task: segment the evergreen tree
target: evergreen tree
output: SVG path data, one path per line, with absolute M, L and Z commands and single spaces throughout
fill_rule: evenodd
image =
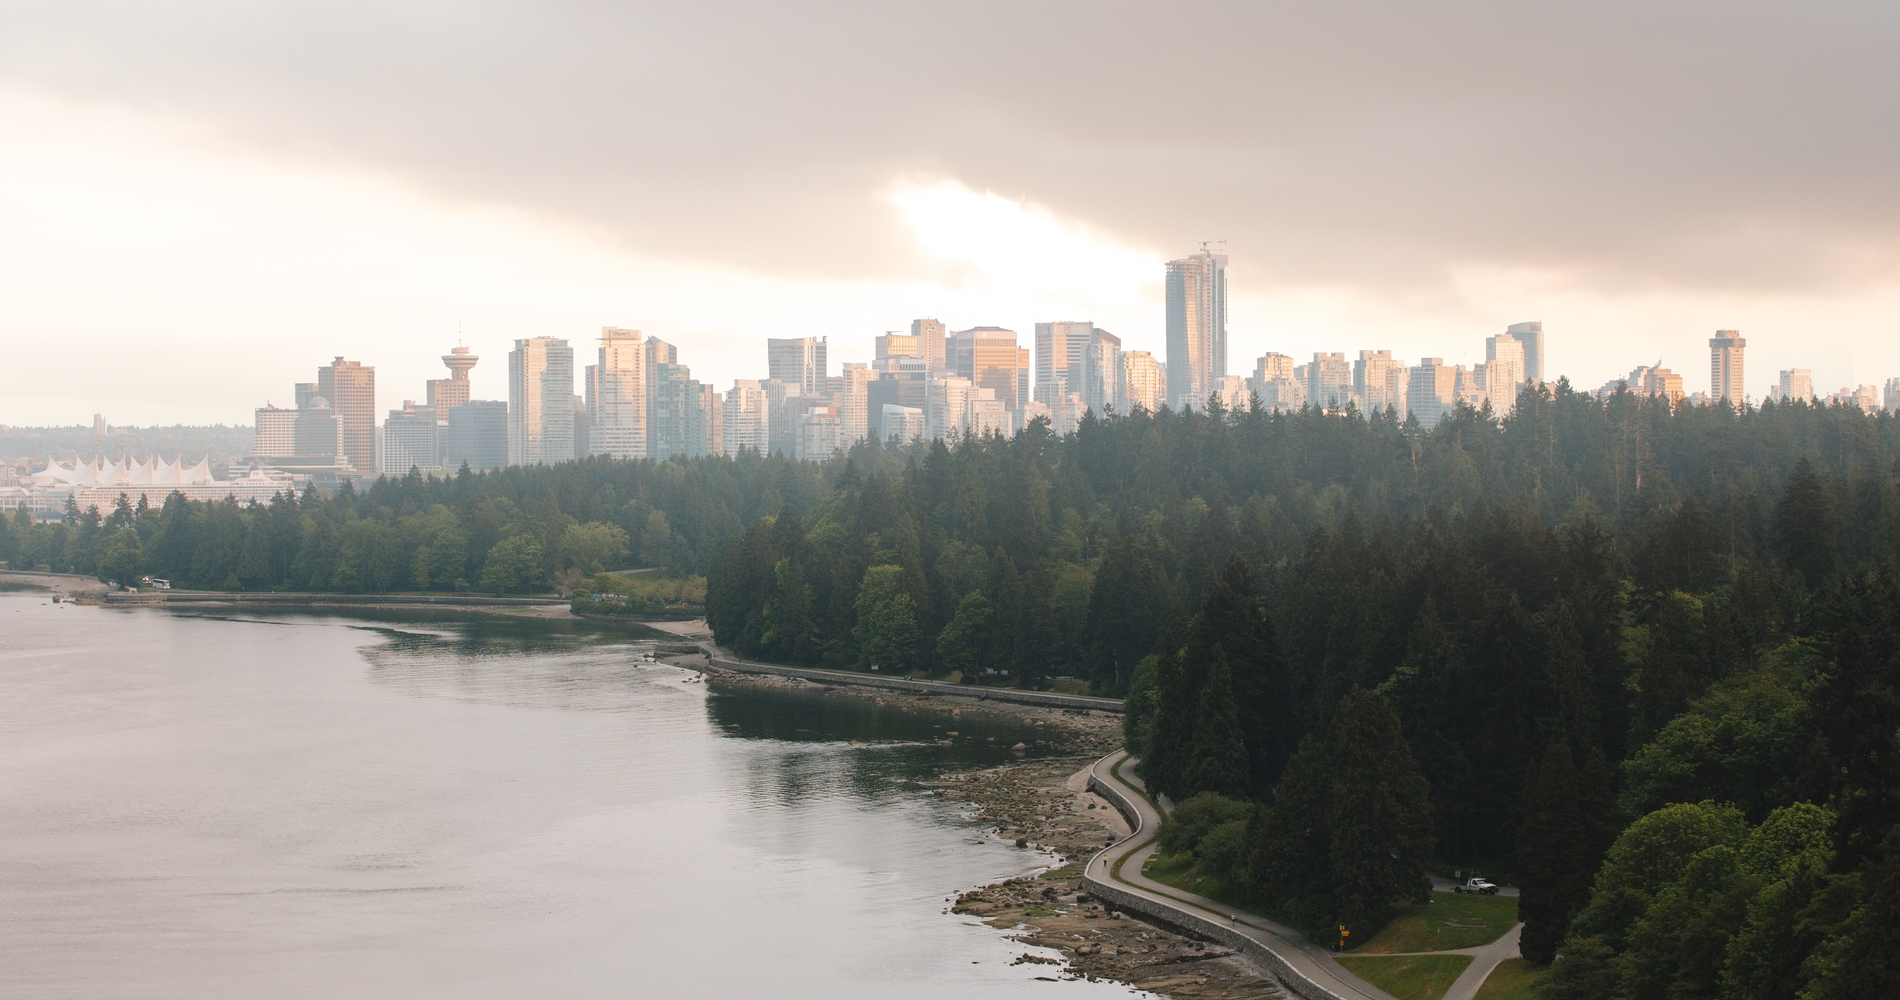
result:
M 940 664 L 944 670 L 961 672 L 966 678 L 973 679 L 982 672 L 992 613 L 989 603 L 980 590 L 972 590 L 959 601 L 955 614 L 939 635 L 937 649 Z
M 1517 836 L 1518 919 L 1524 924 L 1520 939 L 1520 954 L 1529 961 L 1545 965 L 1552 961 L 1575 913 L 1588 903 L 1591 878 L 1598 862 L 1593 825 L 1585 810 L 1585 796 L 1568 745 L 1559 742 L 1548 750 L 1526 795 L 1524 824 Z
M 1157 648 L 1157 676 L 1154 691 L 1154 712 L 1151 733 L 1141 767 L 1142 776 L 1151 791 L 1172 796 L 1181 794 L 1185 789 L 1184 778 L 1199 710 L 1200 692 L 1191 682 L 1173 633 L 1165 632 Z
M 1381 694 L 1356 689 L 1341 700 L 1327 735 L 1336 776 L 1328 815 L 1336 920 L 1361 934 L 1384 924 L 1393 913 L 1396 901 L 1425 899 L 1430 885 L 1423 875 L 1429 858 L 1432 830 L 1428 789 L 1402 736 L 1398 718 Z
M 1247 793 L 1249 781 L 1247 753 L 1242 738 L 1232 674 L 1224 649 L 1217 644 L 1212 651 L 1212 664 L 1202 688 L 1198 716 L 1192 745 L 1181 779 L 1182 794 L 1212 793 L 1232 798 L 1242 797 Z
M 1838 562 L 1835 513 L 1827 487 L 1806 456 L 1802 456 L 1793 469 L 1782 497 L 1775 505 L 1771 522 L 1777 553 L 1785 565 L 1800 573 L 1810 589 L 1820 589 L 1832 581 Z
M 1214 649 L 1223 649 L 1232 668 L 1234 697 L 1246 755 L 1248 792 L 1263 799 L 1277 780 L 1292 750 L 1293 720 L 1290 710 L 1291 688 L 1278 640 L 1263 599 L 1245 562 L 1236 553 L 1204 592 L 1201 611 L 1195 620 L 1185 654 L 1192 661 L 1211 662 Z

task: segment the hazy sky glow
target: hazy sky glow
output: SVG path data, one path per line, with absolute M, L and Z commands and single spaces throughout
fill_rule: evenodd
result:
M 503 398 L 506 350 L 514 336 L 565 335 L 587 352 L 600 325 L 632 326 L 677 342 L 696 375 L 719 384 L 763 374 L 765 336 L 828 334 L 835 362 L 869 358 L 871 337 L 921 316 L 1028 331 L 1037 320 L 1092 319 L 1137 349 L 1162 350 L 1160 262 L 1218 237 L 1233 255 L 1230 364 L 1243 375 L 1262 351 L 1389 349 L 1470 362 L 1507 322 L 1544 319 L 1556 369 L 1591 387 L 1659 357 L 1695 390 L 1708 385 L 1706 339 L 1716 327 L 1739 327 L 1749 341 L 1749 392 L 1759 397 L 1779 367 L 1809 366 L 1826 389 L 1900 376 L 1900 9 L 1890 4 L 1568 4 L 1451 4 L 957 5 L 920 11 L 885 5 L 332 4 L 70 4 L 9 13 L 0 62 L 0 423 L 240 421 L 338 352 L 377 366 L 383 406 L 416 396 L 458 334 L 480 354 L 477 395 Z

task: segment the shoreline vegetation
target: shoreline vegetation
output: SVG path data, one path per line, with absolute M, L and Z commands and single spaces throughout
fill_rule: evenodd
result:
M 1048 855 L 1047 871 L 972 888 L 947 898 L 945 911 L 976 920 L 1025 945 L 1058 951 L 1060 960 L 1025 951 L 1014 964 L 1048 967 L 1047 979 L 1076 978 L 1113 981 L 1163 995 L 1228 1000 L 1263 1000 L 1288 994 L 1243 955 L 1113 909 L 1090 897 L 1081 884 L 1082 868 L 1104 844 L 1129 836 L 1128 824 L 1114 807 L 1087 789 L 1088 768 L 1121 744 L 1120 718 L 1098 712 L 915 695 L 872 688 L 825 685 L 782 676 L 738 673 L 712 666 L 703 654 L 661 654 L 657 662 L 703 672 L 708 687 L 819 692 L 823 696 L 861 699 L 902 710 L 961 720 L 987 714 L 1042 728 L 1049 733 L 1034 748 L 1052 754 L 985 769 L 947 772 L 917 782 L 934 796 L 961 804 L 990 838 Z
M 1562 381 L 1523 389 L 1507 414 L 1461 406 L 1431 429 L 1398 412 L 1170 410 L 1089 416 L 1065 436 L 1038 420 L 1014 435 L 892 445 L 863 441 L 819 464 L 760 457 L 582 462 L 433 479 L 388 476 L 361 493 L 283 495 L 266 505 L 185 504 L 70 513 L 65 524 L 0 519 L 0 559 L 119 578 L 163 569 L 181 587 L 354 593 L 579 590 L 604 573 L 644 564 L 705 579 L 705 617 L 719 645 L 748 660 L 1039 688 L 1080 677 L 1097 696 L 1126 698 L 1125 737 L 1150 787 L 1203 818 L 1185 847 L 1200 875 L 1305 932 L 1365 939 L 1429 887 L 1425 875 L 1482 874 L 1520 889 L 1521 954 L 1549 970 L 1541 989 L 1554 1000 L 1673 994 L 1815 1000 L 1900 993 L 1900 959 L 1881 937 L 1900 910 L 1900 562 L 1900 415 L 1801 402 L 1689 407 L 1627 391 L 1581 393 Z

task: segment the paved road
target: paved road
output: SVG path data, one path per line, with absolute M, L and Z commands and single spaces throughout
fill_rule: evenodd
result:
M 1298 992 L 1309 996 L 1320 994 L 1347 1000 L 1393 1000 L 1391 996 L 1351 974 L 1324 949 L 1307 941 L 1295 929 L 1252 915 L 1241 915 L 1218 901 L 1157 883 L 1141 874 L 1142 865 L 1156 852 L 1154 837 L 1162 819 L 1136 776 L 1120 774 L 1114 769 L 1128 758 L 1123 750 L 1099 760 L 1092 771 L 1092 786 L 1106 786 L 1111 801 L 1117 801 L 1125 813 L 1132 809 L 1135 834 L 1100 853 L 1089 865 L 1089 881 L 1107 884 L 1190 918 L 1179 922 L 1195 927 L 1195 918 L 1225 927 L 1270 953 L 1306 983 L 1288 983 Z
M 1123 750 L 1097 761 L 1091 771 L 1092 783 L 1126 811 L 1133 810 L 1136 829 L 1130 837 L 1101 852 L 1089 865 L 1089 881 L 1100 881 L 1186 915 L 1220 924 L 1269 952 L 1306 983 L 1291 983 L 1299 993 L 1327 995 L 1345 1000 L 1391 1000 L 1390 996 L 1344 969 L 1325 948 L 1314 945 L 1293 929 L 1253 915 L 1241 916 L 1217 901 L 1158 883 L 1140 873 L 1157 848 L 1153 840 L 1162 819 L 1137 776 L 1117 769 L 1129 758 Z M 1474 959 L 1442 995 L 1443 1000 L 1472 1000 L 1486 977 L 1500 962 L 1517 954 L 1521 923 L 1490 945 L 1439 953 L 1469 955 Z

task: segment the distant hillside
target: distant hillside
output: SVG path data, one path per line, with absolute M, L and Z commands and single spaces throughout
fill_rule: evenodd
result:
M 115 460 L 122 454 L 142 458 L 155 453 L 173 461 L 181 455 L 193 461 L 208 456 L 214 466 L 222 467 L 247 455 L 253 440 L 253 429 L 248 426 L 202 426 L 108 427 L 109 433 L 95 444 L 91 425 L 74 425 L 54 427 L 0 426 L 0 459 L 12 464 L 30 456 L 37 468 L 50 454 L 61 461 L 90 460 L 96 453 Z

